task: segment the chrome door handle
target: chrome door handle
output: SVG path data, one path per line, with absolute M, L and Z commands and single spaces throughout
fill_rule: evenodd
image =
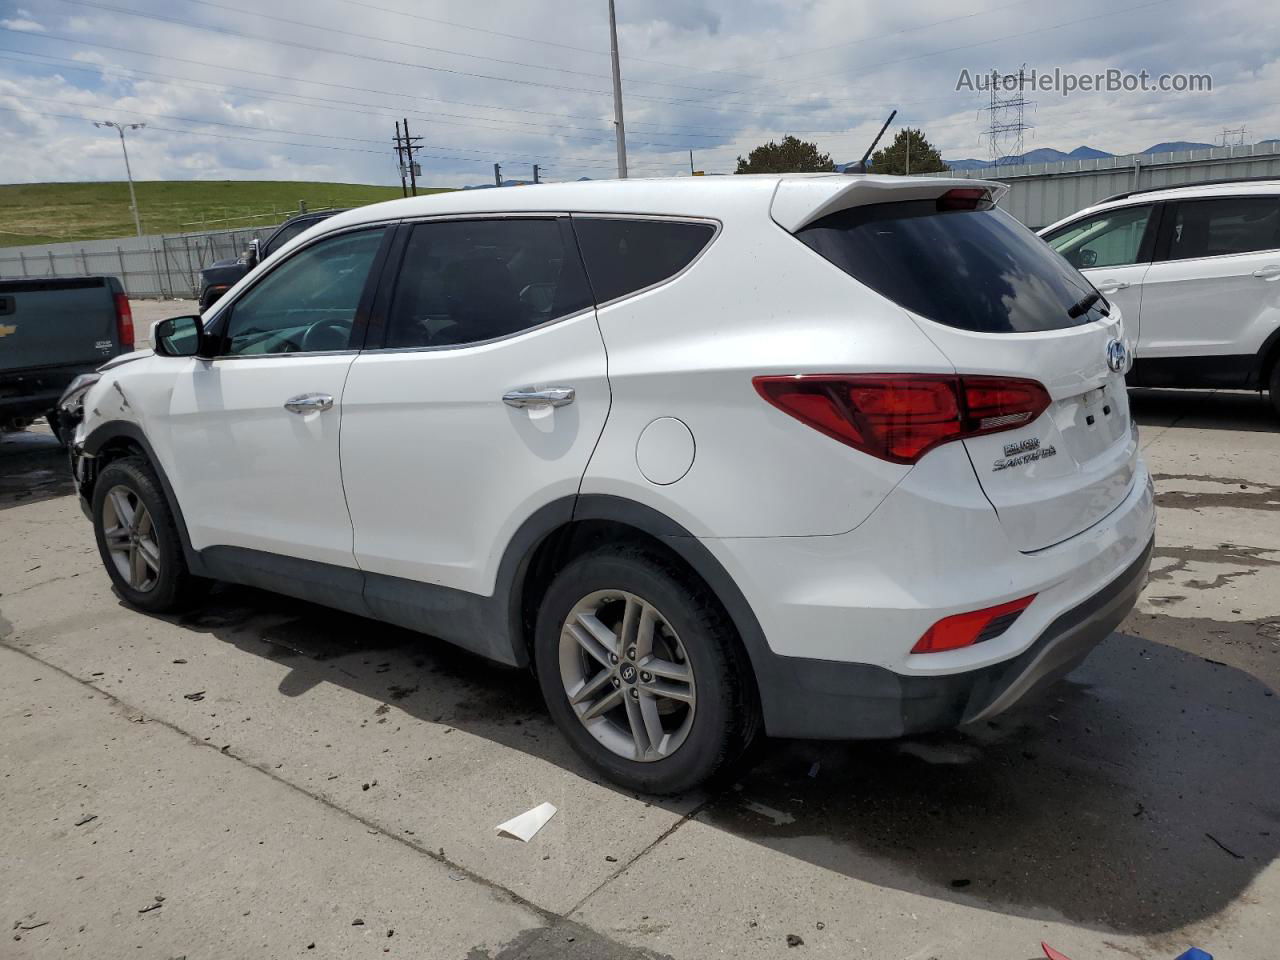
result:
M 1106 294 L 1126 289 L 1130 286 L 1130 282 L 1108 281 L 1098 286 L 1099 292 Z
M 1253 277 L 1269 280 L 1280 278 L 1280 265 L 1273 264 L 1265 266 L 1253 272 Z
M 284 402 L 284 408 L 290 412 L 298 414 L 327 411 L 333 407 L 334 401 L 332 395 L 317 393 L 297 395 Z
M 574 387 L 550 387 L 539 389 L 523 389 L 508 391 L 503 397 L 503 402 L 512 407 L 518 408 L 541 407 L 545 406 L 556 407 L 564 406 L 574 401 L 576 394 Z

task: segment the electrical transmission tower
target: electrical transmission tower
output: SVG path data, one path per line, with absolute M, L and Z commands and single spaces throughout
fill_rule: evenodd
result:
M 1242 126 L 1238 128 L 1224 128 L 1219 136 L 1222 146 L 1244 146 L 1247 130 L 1247 126 Z
M 989 94 L 989 104 L 984 110 L 988 115 L 988 126 L 982 137 L 987 140 L 993 165 L 1007 164 L 1025 153 L 1024 140 L 1025 131 L 1033 127 L 1025 121 L 1026 108 L 1035 102 L 1027 99 L 1023 94 L 1025 79 L 1025 65 L 1015 73 L 992 78 Z

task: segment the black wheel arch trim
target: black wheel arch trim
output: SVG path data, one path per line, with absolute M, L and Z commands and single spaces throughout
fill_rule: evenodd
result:
M 184 555 L 190 572 L 197 576 L 207 576 L 205 565 L 199 553 L 193 549 L 183 514 L 172 486 L 163 466 L 141 428 L 129 421 L 109 421 L 93 429 L 86 437 L 81 448 L 85 454 L 95 457 L 112 441 L 124 439 L 136 444 L 143 452 L 159 481 L 168 506 L 173 515 Z

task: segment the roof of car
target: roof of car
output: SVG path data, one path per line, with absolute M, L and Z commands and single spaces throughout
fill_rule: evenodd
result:
M 1177 185 L 1139 190 L 1114 195 L 1099 202 L 1096 206 L 1128 201 L 1141 202 L 1152 200 L 1181 199 L 1195 197 L 1232 195 L 1270 194 L 1280 193 L 1280 179 L 1263 179 L 1233 180 Z
M 936 194 L 950 187 L 983 185 L 982 181 L 824 173 L 795 173 L 584 181 L 497 188 L 459 190 L 362 206 L 338 215 L 326 222 L 326 230 L 394 219 L 464 214 L 547 212 L 648 214 L 652 215 L 718 217 L 745 204 L 768 210 L 775 193 L 782 183 L 794 183 L 812 204 L 850 192 L 852 188 L 876 194 L 926 190 Z
M 1198 199 L 1227 196 L 1268 195 L 1280 194 L 1280 179 L 1250 179 L 1198 183 L 1148 189 L 1113 195 L 1074 212 L 1036 231 L 1043 235 L 1083 216 L 1098 212 L 1159 201 L 1186 199 Z

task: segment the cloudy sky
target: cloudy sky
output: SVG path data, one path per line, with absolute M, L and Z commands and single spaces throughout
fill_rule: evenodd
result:
M 115 134 L 92 127 L 92 118 L 148 124 L 129 139 L 135 177 L 142 179 L 286 179 L 392 183 L 398 180 L 390 144 L 396 117 L 406 117 L 422 142 L 423 181 L 436 186 L 486 182 L 498 160 L 506 176 L 528 178 L 531 163 L 542 164 L 545 179 L 611 176 L 615 170 L 606 1 L 297 0 L 0 0 L 0 181 L 115 180 L 123 175 Z M 1280 136 L 1280 24 L 1261 0 L 899 0 L 890 4 L 833 0 L 617 0 L 627 139 L 633 176 L 687 172 L 691 148 L 698 169 L 731 173 L 736 155 L 789 132 L 815 141 L 837 161 L 857 159 L 891 107 L 900 111 L 894 125 L 920 126 L 948 159 L 986 156 L 984 93 L 955 90 L 959 73 L 1018 69 L 1211 74 L 1212 93 L 1035 93 L 1025 148 L 1091 146 L 1122 154 L 1165 140 L 1215 141 L 1224 127 L 1247 127 L 1249 141 Z

